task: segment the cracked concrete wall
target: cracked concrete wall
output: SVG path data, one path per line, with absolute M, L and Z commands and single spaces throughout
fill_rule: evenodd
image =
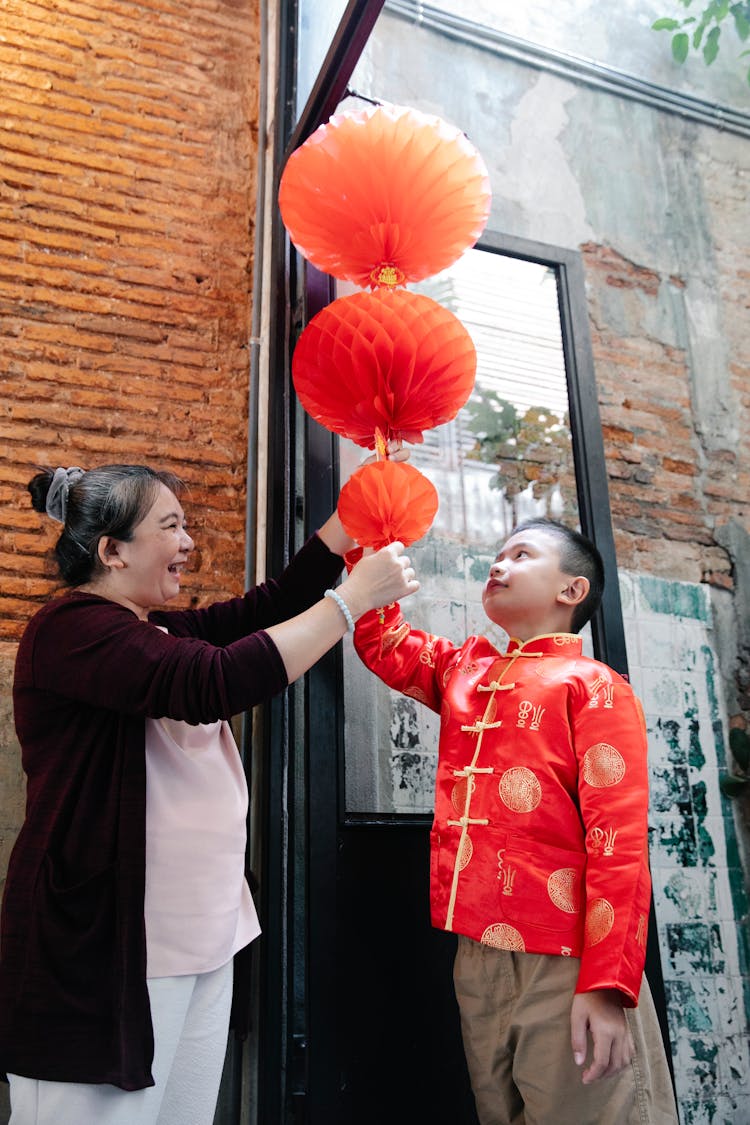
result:
M 496 230 L 581 251 L 585 258 L 594 349 L 603 425 L 623 438 L 607 447 L 620 564 L 673 578 L 732 587 L 733 561 L 713 532 L 733 518 L 747 527 L 750 472 L 738 439 L 748 422 L 747 374 L 750 360 L 746 328 L 748 295 L 746 193 L 750 169 L 750 146 L 745 139 L 577 83 L 461 44 L 450 43 L 451 67 L 445 68 L 440 37 L 412 28 L 407 36 L 396 19 L 392 43 L 385 28 L 376 38 L 352 85 L 371 96 L 403 101 L 456 121 L 480 148 L 488 164 L 494 193 L 491 227 Z M 510 29 L 520 35 L 523 16 L 516 11 Z M 617 35 L 619 17 L 609 14 L 610 36 Z M 587 35 L 579 36 L 581 54 L 589 54 Z M 638 35 L 654 35 L 639 26 Z M 741 95 L 750 110 L 750 94 Z
M 739 442 L 750 422 L 750 364 L 747 190 L 750 179 L 750 144 L 747 138 L 602 90 L 529 61 L 499 57 L 489 39 L 485 48 L 455 41 L 385 11 L 350 85 L 368 96 L 409 104 L 457 123 L 479 148 L 488 164 L 493 190 L 491 229 L 582 252 L 585 264 L 592 337 L 619 565 L 631 570 L 733 590 L 737 570 L 729 542 L 718 533 L 732 522 L 750 528 L 750 458 Z M 445 0 L 439 7 L 519 37 L 615 67 L 620 64 L 639 77 L 750 113 L 750 94 L 730 39 L 710 72 L 698 59 L 679 69 L 649 23 L 664 12 L 665 3 L 627 1 L 602 17 L 601 6 L 588 2 L 509 7 L 458 0 Z

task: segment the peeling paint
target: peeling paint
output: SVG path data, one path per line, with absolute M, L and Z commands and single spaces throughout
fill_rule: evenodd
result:
M 718 784 L 726 769 L 725 708 L 722 701 L 710 601 L 705 587 L 633 574 L 622 576 L 626 637 L 638 636 L 640 643 L 628 647 L 631 679 L 644 702 L 649 738 L 651 786 L 650 843 L 655 905 L 679 1109 L 682 1125 L 743 1125 L 750 1122 L 750 1050 L 747 1033 L 750 1004 L 750 918 L 732 811 Z

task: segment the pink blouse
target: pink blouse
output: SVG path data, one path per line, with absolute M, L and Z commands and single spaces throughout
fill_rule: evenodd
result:
M 145 913 L 148 978 L 204 973 L 220 967 L 261 932 L 256 911 L 244 874 L 248 796 L 243 768 L 230 726 L 226 721 L 196 725 L 166 718 L 146 720 L 146 870 Z

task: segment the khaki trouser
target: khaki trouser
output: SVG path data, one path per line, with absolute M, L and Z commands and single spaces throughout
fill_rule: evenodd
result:
M 670 1078 L 652 998 L 644 977 L 638 1008 L 625 1010 L 636 1048 L 633 1064 L 619 1074 L 584 1087 L 580 1077 L 584 1068 L 574 1064 L 571 1044 L 570 1011 L 580 964 L 577 958 L 497 950 L 459 935 L 454 977 L 466 1057 L 481 1125 L 675 1125 L 678 1121 Z

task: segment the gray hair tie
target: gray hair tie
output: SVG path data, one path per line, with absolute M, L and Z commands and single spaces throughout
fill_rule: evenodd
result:
M 84 474 L 84 470 L 76 466 L 66 469 L 59 466 L 55 471 L 46 498 L 46 513 L 53 519 L 64 524 L 66 517 L 69 488 Z

